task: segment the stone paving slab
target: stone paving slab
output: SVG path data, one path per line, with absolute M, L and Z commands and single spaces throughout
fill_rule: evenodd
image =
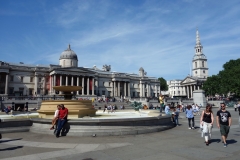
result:
M 42 159 L 55 160 L 114 160 L 140 160 L 175 159 L 180 160 L 189 159 L 193 160 L 204 159 L 216 160 L 226 158 L 229 160 L 239 160 L 240 154 L 240 130 L 238 122 L 239 119 L 238 112 L 234 112 L 233 109 L 229 109 L 232 115 L 233 120 L 233 124 L 230 130 L 228 142 L 228 147 L 224 148 L 222 143 L 220 141 L 220 133 L 215 122 L 212 134 L 212 138 L 213 142 L 208 146 L 206 146 L 200 132 L 199 128 L 189 131 L 187 121 L 183 113 L 181 113 L 180 126 L 161 132 L 138 135 L 124 136 L 98 137 L 69 137 L 71 136 L 56 138 L 53 135 L 46 135 L 30 133 L 17 133 L 3 134 L 3 140 L 0 140 L 0 159 L 8 158 L 13 160 L 18 159 L 34 159 L 38 160 Z M 199 116 L 195 117 L 197 128 L 199 124 Z M 214 114 L 216 114 L 217 109 L 214 109 Z

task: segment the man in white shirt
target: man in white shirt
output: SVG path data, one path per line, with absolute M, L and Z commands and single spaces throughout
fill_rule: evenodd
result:
M 58 104 L 57 109 L 55 112 L 54 117 L 52 120 L 52 125 L 50 129 L 51 130 L 55 129 L 54 128 L 54 124 L 55 125 L 58 119 L 59 113 L 60 108 L 61 110 L 61 106 L 59 105 Z

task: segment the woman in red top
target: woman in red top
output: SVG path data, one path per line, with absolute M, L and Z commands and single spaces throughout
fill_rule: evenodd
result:
M 65 108 L 63 104 L 61 104 L 61 109 L 59 111 L 59 115 L 58 124 L 56 136 L 58 138 L 61 131 L 63 127 L 67 120 L 68 110 L 69 109 Z

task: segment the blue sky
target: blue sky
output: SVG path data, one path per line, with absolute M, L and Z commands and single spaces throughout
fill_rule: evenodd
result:
M 26 64 L 58 64 L 60 55 L 67 48 L 69 43 L 78 56 L 79 66 L 88 67 L 95 65 L 100 68 L 105 64 L 111 65 L 113 71 L 132 73 L 138 73 L 139 68 L 143 67 L 149 76 L 162 77 L 167 80 L 178 79 L 183 79 L 190 73 L 190 66 L 194 52 L 194 48 L 196 40 L 196 28 L 198 27 L 203 50 L 208 59 L 209 75 L 216 74 L 222 69 L 222 65 L 231 59 L 235 59 L 240 58 L 240 0 L 234 0 L 229 1 L 223 0 L 215 0 L 211 1 L 207 0 L 145 0 L 80 0 L 76 1 L 56 0 L 7 0 L 9 1 L 0 0 L 0 60 L 13 63 L 23 62 Z

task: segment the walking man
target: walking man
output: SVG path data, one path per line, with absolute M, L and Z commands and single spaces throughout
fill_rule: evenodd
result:
M 68 113 L 68 109 L 63 106 L 65 105 L 61 104 L 60 107 L 61 105 L 61 109 L 59 111 L 59 116 L 57 130 L 56 137 L 58 138 L 63 127 L 67 120 Z
M 225 103 L 221 103 L 221 108 L 217 113 L 217 125 L 219 129 L 220 127 L 220 131 L 223 143 L 224 143 L 224 147 L 227 147 L 226 139 L 227 139 L 231 124 L 232 123 L 230 111 L 229 113 L 226 109 Z

